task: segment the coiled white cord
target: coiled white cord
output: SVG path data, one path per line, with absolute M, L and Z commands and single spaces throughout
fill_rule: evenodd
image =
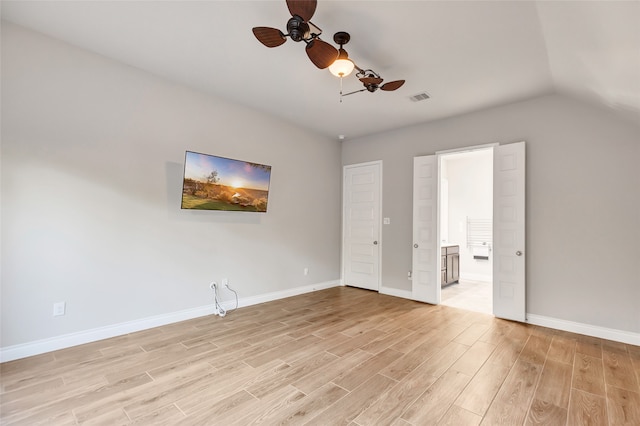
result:
M 225 310 L 222 305 L 221 300 L 219 294 L 218 284 L 214 281 L 210 283 L 210 287 L 214 292 L 214 299 L 216 314 L 223 318 L 227 313 L 235 311 L 238 307 L 238 295 L 236 291 L 231 288 L 226 284 L 226 288 L 230 291 L 234 293 L 236 303 L 234 308 L 229 311 Z

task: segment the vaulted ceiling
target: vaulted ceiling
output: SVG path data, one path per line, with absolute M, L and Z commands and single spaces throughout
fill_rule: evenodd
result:
M 326 70 L 318 70 L 306 56 L 304 44 L 288 40 L 284 45 L 270 49 L 257 42 L 250 29 L 255 26 L 277 27 L 285 32 L 289 14 L 285 0 L 259 1 L 2 1 L 2 18 L 179 83 L 282 118 L 310 130 L 336 139 L 341 134 L 349 139 L 550 93 L 561 93 L 596 103 L 640 124 L 640 1 L 589 1 L 320 1 L 311 21 L 323 30 L 321 38 L 333 44 L 333 33 L 343 30 L 351 33 L 351 41 L 344 47 L 358 66 L 375 70 L 387 81 L 406 79 L 406 84 L 394 92 L 363 92 L 339 99 L 340 81 Z M 353 74 L 342 81 L 344 93 L 363 87 Z M 410 97 L 425 91 L 431 98 L 415 103 Z

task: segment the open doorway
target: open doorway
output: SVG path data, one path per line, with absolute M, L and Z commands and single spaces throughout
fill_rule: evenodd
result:
M 440 221 L 441 286 L 441 304 L 489 314 L 493 312 L 493 146 L 463 151 L 439 154 L 440 168 L 439 190 L 440 196 L 439 211 Z

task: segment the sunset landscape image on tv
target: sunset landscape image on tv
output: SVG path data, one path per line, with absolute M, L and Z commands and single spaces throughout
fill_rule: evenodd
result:
M 187 151 L 185 159 L 181 209 L 266 212 L 271 171 L 271 166 Z

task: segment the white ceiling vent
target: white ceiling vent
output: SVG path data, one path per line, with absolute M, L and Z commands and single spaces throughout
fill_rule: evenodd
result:
M 410 97 L 411 101 L 415 102 L 422 101 L 426 100 L 430 98 L 430 95 L 426 92 L 421 92 Z

